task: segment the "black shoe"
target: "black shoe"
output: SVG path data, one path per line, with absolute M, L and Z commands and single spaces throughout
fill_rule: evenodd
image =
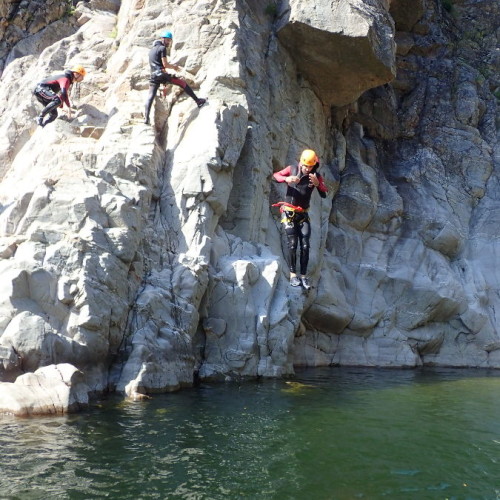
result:
M 208 103 L 207 99 L 200 98 L 196 101 L 198 108 L 204 107 L 203 106 Z
M 311 289 L 311 286 L 307 277 L 303 276 L 301 278 L 302 285 L 305 290 L 307 290 Z
M 149 125 L 150 125 L 150 121 L 149 118 L 147 118 L 144 120 L 144 124 Z
M 37 119 L 37 124 L 43 128 L 44 127 L 43 118 L 44 117 L 40 116 Z

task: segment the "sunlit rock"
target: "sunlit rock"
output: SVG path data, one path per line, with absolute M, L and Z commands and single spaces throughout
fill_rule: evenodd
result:
M 18 377 L 14 383 L 0 382 L 0 413 L 7 413 L 19 416 L 28 416 L 44 414 L 61 414 L 78 411 L 88 406 L 90 389 L 84 382 L 85 376 L 73 366 L 69 364 L 58 364 L 40 368 L 32 373 L 27 373 Z
M 500 278 L 498 267 L 499 182 L 497 32 L 498 2 L 454 3 L 451 13 L 440 2 L 363 0 L 324 2 L 188 2 L 167 3 L 95 0 L 76 3 L 75 12 L 47 12 L 41 7 L 35 23 L 23 10 L 15 24 L 2 25 L 0 106 L 0 379 L 11 389 L 44 367 L 69 363 L 91 392 L 117 390 L 139 400 L 148 393 L 174 391 L 203 379 L 292 375 L 296 365 L 422 366 L 426 365 L 500 367 L 497 309 Z M 324 200 L 313 194 L 310 211 L 311 228 L 309 274 L 314 287 L 308 292 L 288 286 L 287 244 L 274 203 L 285 198 L 285 186 L 272 182 L 272 173 L 295 162 L 304 148 L 315 149 L 330 194 Z M 149 84 L 148 51 L 161 30 L 170 28 L 175 32 L 170 59 L 185 68 L 180 74 L 208 104 L 200 109 L 178 86 L 167 86 L 166 96 L 156 96 L 149 126 L 142 115 Z M 61 116 L 42 130 L 34 121 L 42 106 L 31 95 L 38 80 L 77 63 L 87 67 L 86 80 L 72 88 L 73 118 Z M 36 392 L 32 408 L 50 412 L 54 409 Z M 8 17 L 12 5 L 0 6 L 2 17 Z
M 326 105 L 342 106 L 354 102 L 364 91 L 391 81 L 396 74 L 395 61 L 394 26 L 393 21 L 382 2 L 366 2 L 362 0 L 345 1 L 337 0 L 333 2 L 316 2 L 290 1 L 283 5 L 283 11 L 278 12 L 277 34 L 280 41 L 287 47 L 302 77 L 310 82 L 322 102 Z

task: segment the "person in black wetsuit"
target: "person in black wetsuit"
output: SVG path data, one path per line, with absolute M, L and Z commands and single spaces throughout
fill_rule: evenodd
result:
M 167 72 L 170 69 L 176 71 L 180 71 L 181 67 L 177 65 L 168 63 L 167 58 L 167 49 L 172 42 L 173 36 L 170 31 L 166 31 L 162 36 L 160 40 L 155 41 L 152 48 L 149 53 L 149 62 L 151 71 L 149 91 L 145 106 L 145 124 L 149 124 L 150 120 L 149 116 L 153 101 L 156 95 L 160 85 L 170 83 L 181 87 L 196 103 L 200 109 L 207 101 L 206 99 L 198 98 L 190 86 L 182 79 Z
M 311 230 L 308 212 L 312 192 L 316 188 L 323 199 L 328 191 L 322 177 L 317 171 L 319 167 L 319 159 L 314 151 L 307 149 L 302 152 L 299 163 L 295 166 L 288 166 L 284 169 L 272 175 L 277 182 L 287 182 L 286 201 L 276 204 L 281 206 L 282 220 L 287 237 L 289 250 L 288 261 L 290 273 L 290 285 L 296 287 L 301 285 L 307 290 L 312 288 L 306 275 L 309 258 L 309 245 Z M 300 280 L 296 273 L 296 253 L 298 241 L 300 244 Z
M 38 83 L 33 93 L 38 101 L 45 106 L 37 118 L 37 122 L 39 126 L 43 127 L 57 118 L 58 114 L 57 108 L 62 107 L 64 103 L 68 109 L 68 117 L 71 118 L 71 107 L 68 95 L 69 89 L 74 82 L 81 82 L 84 78 L 86 74 L 85 67 L 78 65 L 62 73 L 50 76 Z M 49 114 L 48 120 L 44 121 L 44 116 Z

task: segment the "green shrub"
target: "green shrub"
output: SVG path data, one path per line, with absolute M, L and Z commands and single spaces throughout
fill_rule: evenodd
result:
M 272 2 L 267 5 L 265 9 L 265 14 L 270 16 L 271 17 L 276 17 L 278 11 L 277 4 L 278 3 Z
M 446 11 L 451 12 L 453 9 L 453 5 L 452 0 L 442 0 L 442 2 L 443 6 Z
M 73 1 L 74 0 L 66 0 L 66 15 L 68 16 L 72 16 L 75 12 L 75 7 Z

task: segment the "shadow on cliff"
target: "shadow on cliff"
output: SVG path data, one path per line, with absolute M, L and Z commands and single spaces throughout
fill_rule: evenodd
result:
M 116 111 L 116 109 L 112 110 L 109 115 L 103 112 L 94 106 L 89 104 L 83 104 L 79 106 L 77 118 L 79 119 L 81 125 L 96 127 L 105 127 L 109 119 Z

